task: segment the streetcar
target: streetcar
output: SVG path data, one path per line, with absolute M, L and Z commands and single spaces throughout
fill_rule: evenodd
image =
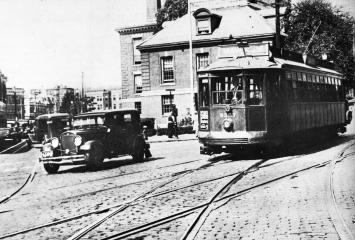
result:
M 234 152 L 250 146 L 255 146 L 270 150 L 280 145 L 287 139 L 305 136 L 310 133 L 321 134 L 337 133 L 339 130 L 343 130 L 345 125 L 345 91 L 343 85 L 343 76 L 333 68 L 329 62 L 298 54 L 287 51 L 261 45 L 254 47 L 256 53 L 250 53 L 253 48 L 244 47 L 234 47 L 242 53 L 238 57 L 230 56 L 218 59 L 206 67 L 198 71 L 198 134 L 201 154 L 210 154 L 224 152 Z M 260 51 L 263 47 L 265 51 Z
M 5 139 L 8 137 L 9 133 L 9 128 L 7 127 L 6 108 L 6 95 L 7 97 L 6 90 L 6 80 L 4 79 L 0 76 L 0 145 L 2 145 Z

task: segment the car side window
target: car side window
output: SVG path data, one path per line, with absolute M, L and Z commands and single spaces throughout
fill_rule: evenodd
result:
M 131 123 L 132 121 L 132 117 L 130 113 L 126 114 L 124 114 L 124 122 L 127 123 Z

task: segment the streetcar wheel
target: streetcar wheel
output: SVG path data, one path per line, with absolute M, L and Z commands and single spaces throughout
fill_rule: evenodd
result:
M 58 172 L 59 167 L 60 166 L 56 164 L 46 163 L 45 162 L 44 167 L 47 172 L 47 173 L 52 174 L 54 174 Z
M 86 157 L 87 165 L 90 169 L 95 170 L 101 168 L 104 158 L 103 153 L 103 149 L 99 146 L 95 146 L 94 144 L 90 150 L 90 151 L 86 153 Z
M 134 161 L 143 161 L 144 157 L 145 147 L 145 142 L 141 139 L 137 139 L 134 145 L 134 150 L 132 151 L 134 151 L 132 155 Z

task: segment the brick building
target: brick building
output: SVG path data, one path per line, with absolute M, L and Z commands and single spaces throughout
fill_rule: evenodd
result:
M 120 36 L 121 56 L 121 68 L 122 90 L 122 99 L 120 102 L 123 108 L 132 108 L 141 109 L 141 96 L 143 87 L 141 64 L 143 60 L 140 51 L 136 47 L 144 41 L 153 35 L 157 28 L 155 21 L 155 15 L 161 4 L 159 0 L 146 0 L 146 23 L 138 26 L 132 26 L 116 29 Z
M 193 94 L 197 94 L 197 70 L 214 62 L 219 58 L 230 57 L 238 57 L 236 50 L 236 45 L 245 45 L 256 51 L 267 51 L 267 45 L 273 43 L 275 35 L 275 12 L 274 8 L 264 4 L 260 4 L 255 1 L 229 0 L 219 1 L 198 0 L 192 3 L 191 35 L 189 25 L 190 19 L 188 14 L 174 21 L 165 24 L 164 28 L 138 46 L 141 53 L 142 91 L 140 95 L 142 104 L 142 117 L 155 117 L 157 125 L 166 123 L 166 117 L 172 109 L 170 103 L 174 103 L 178 107 L 180 117 L 189 114 L 193 114 L 195 109 L 191 112 L 191 107 L 195 105 L 193 101 Z M 191 85 L 191 80 L 189 72 L 190 66 L 190 57 L 189 46 L 190 34 L 192 39 L 193 89 Z M 285 11 L 284 7 L 281 12 Z M 208 9 L 203 6 L 208 6 Z

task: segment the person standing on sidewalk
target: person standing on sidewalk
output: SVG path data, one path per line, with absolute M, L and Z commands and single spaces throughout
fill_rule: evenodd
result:
M 178 138 L 178 130 L 177 121 L 178 111 L 176 107 L 176 105 L 173 105 L 172 111 L 173 127 L 173 133 L 176 138 Z
M 172 114 L 172 112 L 171 112 L 168 118 L 167 132 L 168 138 L 172 138 L 174 129 L 174 118 Z

